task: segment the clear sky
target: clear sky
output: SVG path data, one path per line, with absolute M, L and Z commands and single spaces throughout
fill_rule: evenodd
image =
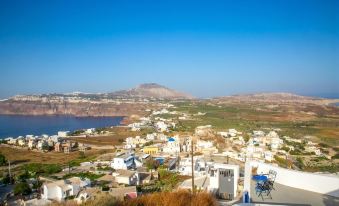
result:
M 333 0 L 250 0 L 193 1 L 157 0 L 151 1 L 137 0 L 133 1 L 123 0 L 119 1 L 51 0 L 34 1 L 26 0 L 0 0 L 0 99 L 17 94 L 25 94 L 80 91 L 85 92 L 105 92 L 130 88 L 141 83 L 154 82 L 201 97 L 219 96 L 239 93 L 270 92 L 282 91 L 308 95 L 339 96 L 339 1 Z

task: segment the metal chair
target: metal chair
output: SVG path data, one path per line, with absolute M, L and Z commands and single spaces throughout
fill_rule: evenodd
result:
M 274 184 L 277 174 L 277 172 L 273 170 L 269 170 L 269 174 L 267 175 L 268 179 L 268 181 L 267 181 L 270 186 L 270 188 L 271 186 L 273 190 L 275 190 L 274 185 Z
M 271 193 L 272 187 L 271 187 L 269 182 L 267 181 L 263 182 L 265 183 L 257 183 L 255 190 L 257 195 L 258 195 L 258 197 L 262 196 L 262 200 L 264 200 L 264 196 L 263 196 L 264 194 L 271 199 L 272 199 Z

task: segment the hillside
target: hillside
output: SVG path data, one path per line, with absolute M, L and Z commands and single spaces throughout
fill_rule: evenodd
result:
M 236 95 L 221 97 L 217 97 L 213 99 L 221 101 L 238 102 L 251 102 L 282 103 L 307 103 L 314 104 L 327 105 L 336 102 L 338 102 L 339 100 L 333 99 L 328 99 L 316 97 L 303 96 L 295 94 L 289 93 L 284 93 L 280 92 L 282 93 L 264 93 L 248 94 Z
M 126 90 L 109 93 L 82 93 L 78 92 L 63 94 L 57 94 L 25 95 L 18 95 L 5 100 L 0 101 L 0 114 L 4 114 L 33 115 L 63 115 L 86 116 L 121 116 L 144 115 L 146 109 L 155 109 L 162 106 L 154 100 L 165 99 L 171 100 L 182 99 L 188 99 L 192 98 L 191 96 L 154 83 L 150 84 L 143 84 L 129 90 Z

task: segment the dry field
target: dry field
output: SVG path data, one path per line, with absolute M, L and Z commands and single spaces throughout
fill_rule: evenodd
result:
M 79 152 L 77 151 L 72 152 L 69 154 L 60 153 L 56 152 L 47 152 L 47 153 L 35 151 L 30 151 L 24 148 L 15 148 L 3 145 L 0 145 L 0 151 L 4 156 L 5 154 L 6 159 L 10 160 L 12 164 L 34 163 L 56 164 L 65 164 L 70 161 L 79 158 Z M 86 156 L 96 156 L 101 154 L 106 151 L 102 150 L 95 150 L 94 149 L 86 151 Z
M 121 144 L 128 137 L 134 137 L 138 135 L 145 135 L 149 132 L 145 131 L 141 131 L 137 132 L 130 131 L 130 129 L 126 127 L 113 127 L 115 128 L 110 128 L 106 129 L 112 134 L 106 135 L 97 136 L 83 137 L 72 137 L 72 139 L 81 143 L 90 144 L 88 145 L 107 146 L 113 146 Z

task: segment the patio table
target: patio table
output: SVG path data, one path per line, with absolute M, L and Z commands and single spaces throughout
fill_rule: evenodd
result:
M 255 175 L 251 178 L 258 183 L 265 182 L 269 179 L 268 178 L 266 175 Z

